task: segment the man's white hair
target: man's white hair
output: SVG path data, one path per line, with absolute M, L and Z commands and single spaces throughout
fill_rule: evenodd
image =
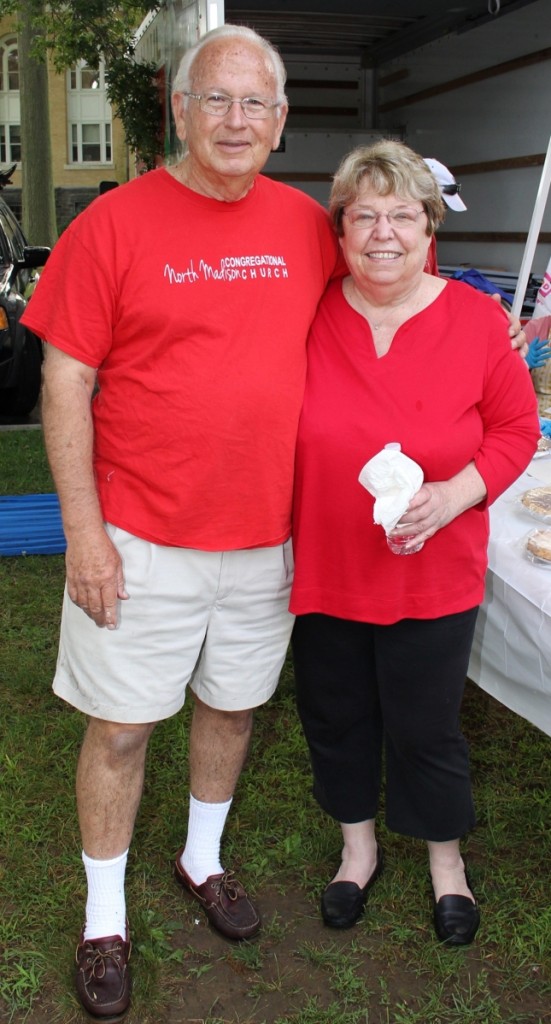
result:
M 229 39 L 233 38 L 242 39 L 262 50 L 271 66 L 275 77 L 276 85 L 276 100 L 278 106 L 288 103 L 284 92 L 286 77 L 286 71 L 280 55 L 271 43 L 252 29 L 245 26 L 226 23 L 202 36 L 195 45 L 186 51 L 180 63 L 173 82 L 172 94 L 182 94 L 193 91 L 192 79 L 193 65 L 198 55 L 204 47 L 217 40 L 225 38 Z

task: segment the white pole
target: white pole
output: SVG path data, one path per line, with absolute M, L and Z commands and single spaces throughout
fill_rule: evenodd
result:
M 512 308 L 512 313 L 519 317 L 522 309 L 527 285 L 541 226 L 551 182 L 551 137 L 550 139 L 544 164 L 529 231 L 520 270 Z

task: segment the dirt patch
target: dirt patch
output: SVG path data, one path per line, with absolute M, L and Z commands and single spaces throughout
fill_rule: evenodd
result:
M 416 905 L 407 907 L 403 934 L 392 937 L 389 927 L 381 926 L 377 897 L 356 927 L 340 932 L 323 926 L 315 898 L 294 891 L 283 894 L 268 889 L 258 901 L 265 925 L 258 939 L 243 943 L 226 941 L 209 926 L 204 916 L 189 897 L 183 897 L 181 926 L 173 931 L 162 978 L 155 977 L 155 1010 L 148 1011 L 144 990 L 150 968 L 138 942 L 132 958 L 137 1006 L 125 1018 L 126 1024 L 298 1024 L 419 1024 L 462 1024 L 463 1020 L 535 1024 L 551 1021 L 547 1000 L 527 968 L 527 986 L 521 998 L 513 999 L 504 992 L 498 964 L 492 964 L 491 953 L 483 956 L 476 944 L 468 950 L 442 950 L 433 936 L 428 895 L 420 892 Z M 83 1024 L 88 1021 L 68 992 L 45 992 L 28 1017 L 0 1015 L 0 1020 L 17 1024 Z M 466 1003 L 463 1018 L 458 1005 L 458 992 L 471 993 L 473 1005 L 495 1003 L 492 1016 L 472 1016 Z M 430 954 L 443 957 L 439 980 Z M 70 968 L 67 964 L 67 987 L 71 987 Z M 183 950 L 181 962 L 171 957 Z M 450 1015 L 440 1016 L 448 1003 Z M 429 1009 L 435 999 L 439 1011 Z M 426 960 L 419 956 L 420 941 Z

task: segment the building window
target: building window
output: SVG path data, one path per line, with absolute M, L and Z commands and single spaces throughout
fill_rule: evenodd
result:
M 0 92 L 15 91 L 19 91 L 19 70 L 18 61 L 17 36 L 10 36 L 0 40 Z
M 89 162 L 104 163 L 110 163 L 112 159 L 111 134 L 111 125 L 94 123 L 72 123 L 71 128 L 71 162 L 76 163 L 85 163 Z
M 80 63 L 76 67 L 72 68 L 69 74 L 69 88 L 74 91 L 92 89 L 105 91 L 104 68 L 103 63 L 97 70 L 84 63 Z
M 20 124 L 19 81 L 19 74 L 17 38 L 14 34 L 0 39 L 0 163 L 5 164 L 21 161 Z
M 21 161 L 20 125 L 10 125 L 0 124 L 0 163 L 5 164 Z
M 106 96 L 105 81 L 105 72 L 103 63 L 97 70 L 84 63 L 80 62 L 67 73 L 67 88 L 69 147 L 69 159 L 72 164 L 112 163 L 112 143 L 111 108 Z

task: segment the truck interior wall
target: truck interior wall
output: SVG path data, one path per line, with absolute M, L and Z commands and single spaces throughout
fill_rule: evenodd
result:
M 540 0 L 502 18 L 497 17 L 478 29 L 460 35 L 448 36 L 388 63 L 379 73 L 380 83 L 397 71 L 407 71 L 407 77 L 379 87 L 379 128 L 402 131 L 404 140 L 423 155 L 435 157 L 454 170 L 462 184 L 462 196 L 468 208 L 466 213 L 448 212 L 438 246 L 439 262 L 449 264 L 468 263 L 478 267 L 497 267 L 517 273 L 524 253 L 524 242 L 459 240 L 449 240 L 452 234 L 496 232 L 528 233 L 542 171 L 541 166 L 488 170 L 479 167 L 492 160 L 509 160 L 546 153 L 551 132 L 551 49 L 545 58 L 543 51 L 551 47 L 551 0 Z M 547 206 L 531 271 L 543 275 L 551 256 L 551 243 L 540 238 L 551 231 L 551 200 Z M 512 61 L 516 65 L 496 75 L 439 92 L 437 87 Z M 536 62 L 520 67 L 519 58 L 538 53 Z M 432 94 L 413 102 L 402 102 L 425 90 Z

